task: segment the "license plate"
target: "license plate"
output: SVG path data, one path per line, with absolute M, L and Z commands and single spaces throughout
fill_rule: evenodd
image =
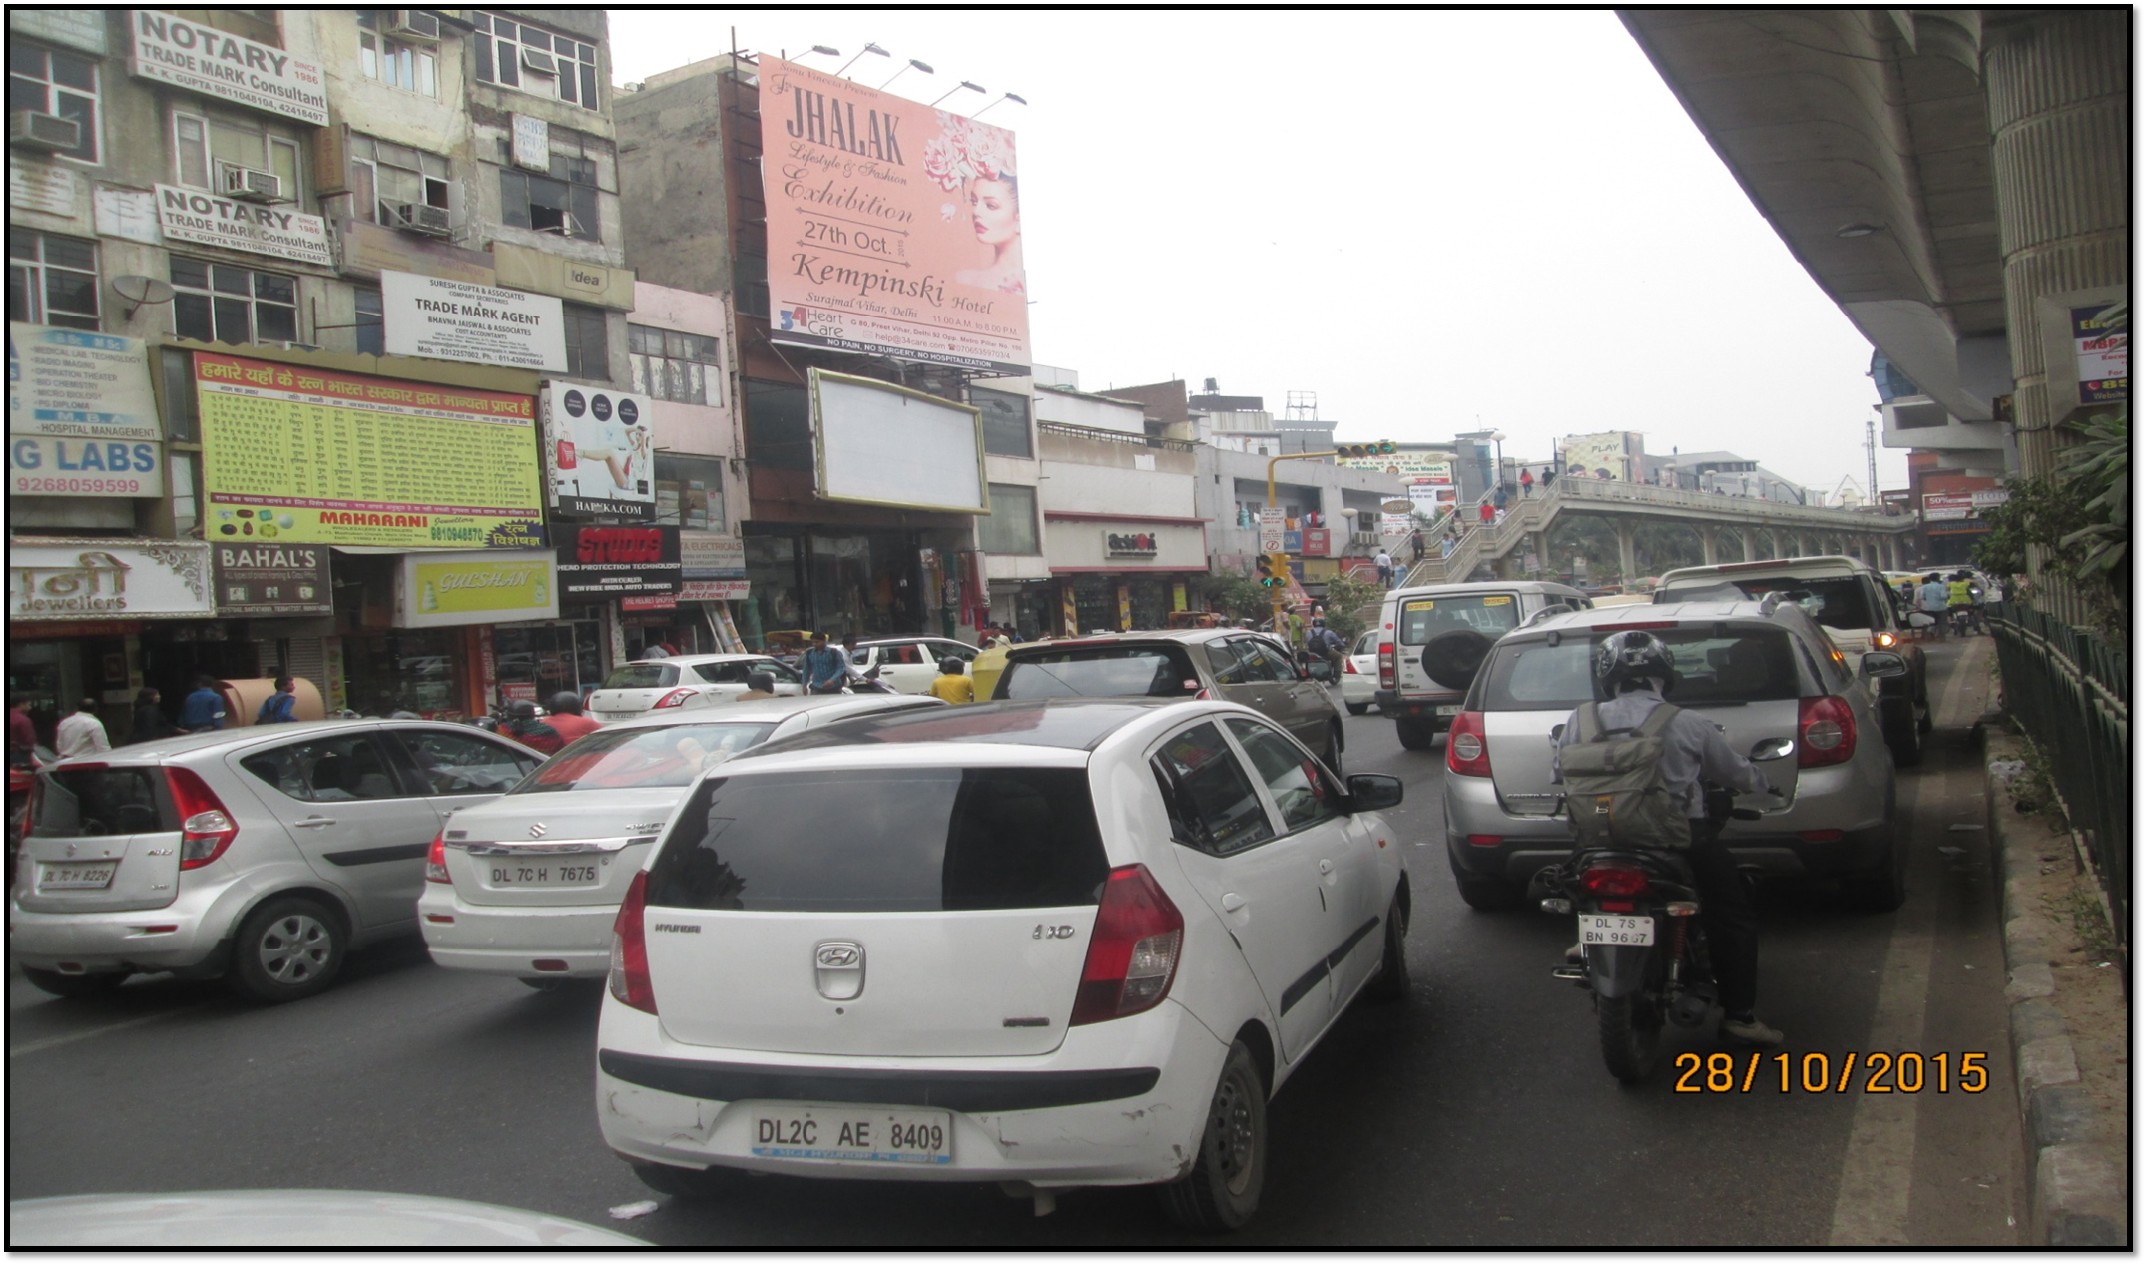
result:
M 1461 710 L 1461 704 L 1442 704 L 1435 707 L 1435 717 L 1452 717 L 1458 715 Z
M 854 1105 L 785 1104 L 757 1107 L 752 1112 L 753 1155 L 771 1158 L 876 1162 L 915 1165 L 946 1165 L 952 1162 L 952 1116 L 947 1110 L 913 1109 L 898 1110 Z
M 639 711 L 615 711 L 597 710 L 596 715 L 601 722 L 607 722 L 633 719 L 641 715 Z
M 506 861 L 487 859 L 486 864 L 489 886 L 496 888 L 579 887 L 599 884 L 601 868 L 609 864 L 609 855 L 579 855 L 575 860 Z
M 1654 922 L 1651 916 L 1629 916 L 1585 913 L 1579 916 L 1579 939 L 1581 943 L 1623 946 L 1654 946 Z
M 117 863 L 113 861 L 42 864 L 39 885 L 40 890 L 92 890 L 108 888 L 116 873 Z

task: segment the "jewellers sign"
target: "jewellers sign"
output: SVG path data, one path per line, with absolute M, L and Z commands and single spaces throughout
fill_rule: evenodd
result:
M 8 617 L 10 621 L 65 621 L 131 619 L 155 617 L 207 618 L 215 615 L 208 543 L 168 541 L 147 542 L 110 539 L 18 539 L 10 540 L 8 552 Z
M 164 12 L 137 10 L 132 14 L 133 49 L 129 68 L 133 75 L 324 127 L 329 121 L 322 66 L 279 49 Z
M 252 203 L 160 184 L 155 187 L 159 225 L 167 239 L 196 243 L 327 267 L 332 259 L 325 220 L 276 206 Z

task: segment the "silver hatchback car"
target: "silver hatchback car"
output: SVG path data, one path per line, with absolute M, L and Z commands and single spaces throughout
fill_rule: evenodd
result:
M 1760 819 L 1730 822 L 1722 838 L 1739 861 L 1768 875 L 1841 879 L 1855 905 L 1890 910 L 1903 902 L 1907 858 L 1894 824 L 1895 780 L 1877 701 L 1880 682 L 1907 671 L 1901 656 L 1871 651 L 1857 670 L 1798 604 L 1774 595 L 1761 601 L 1715 601 L 1545 613 L 1494 643 L 1480 666 L 1449 736 L 1443 795 L 1448 854 L 1460 895 L 1474 909 L 1496 909 L 1518 903 L 1536 871 L 1567 856 L 1572 844 L 1559 790 L 1552 776 L 1552 730 L 1595 694 L 1588 663 L 1594 646 L 1617 630 L 1645 629 L 1665 643 L 1680 675 L 1666 699 L 1719 725 L 1734 751 L 1747 754 L 1761 740 L 1794 738 L 1795 754 L 1760 766 L 1785 799 L 1748 798 Z

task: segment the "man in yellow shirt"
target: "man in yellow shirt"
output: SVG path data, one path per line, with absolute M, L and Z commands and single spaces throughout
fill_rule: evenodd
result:
M 931 685 L 928 693 L 953 705 L 973 703 L 975 698 L 972 680 L 963 673 L 963 665 L 961 659 L 951 656 L 941 661 L 940 672 Z

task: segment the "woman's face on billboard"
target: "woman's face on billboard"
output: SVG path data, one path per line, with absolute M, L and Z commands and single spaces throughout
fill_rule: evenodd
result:
M 1014 239 L 1018 232 L 1018 217 L 1015 193 L 1012 187 L 1005 181 L 980 178 L 971 182 L 968 198 L 975 234 L 979 241 L 989 245 L 998 246 Z

